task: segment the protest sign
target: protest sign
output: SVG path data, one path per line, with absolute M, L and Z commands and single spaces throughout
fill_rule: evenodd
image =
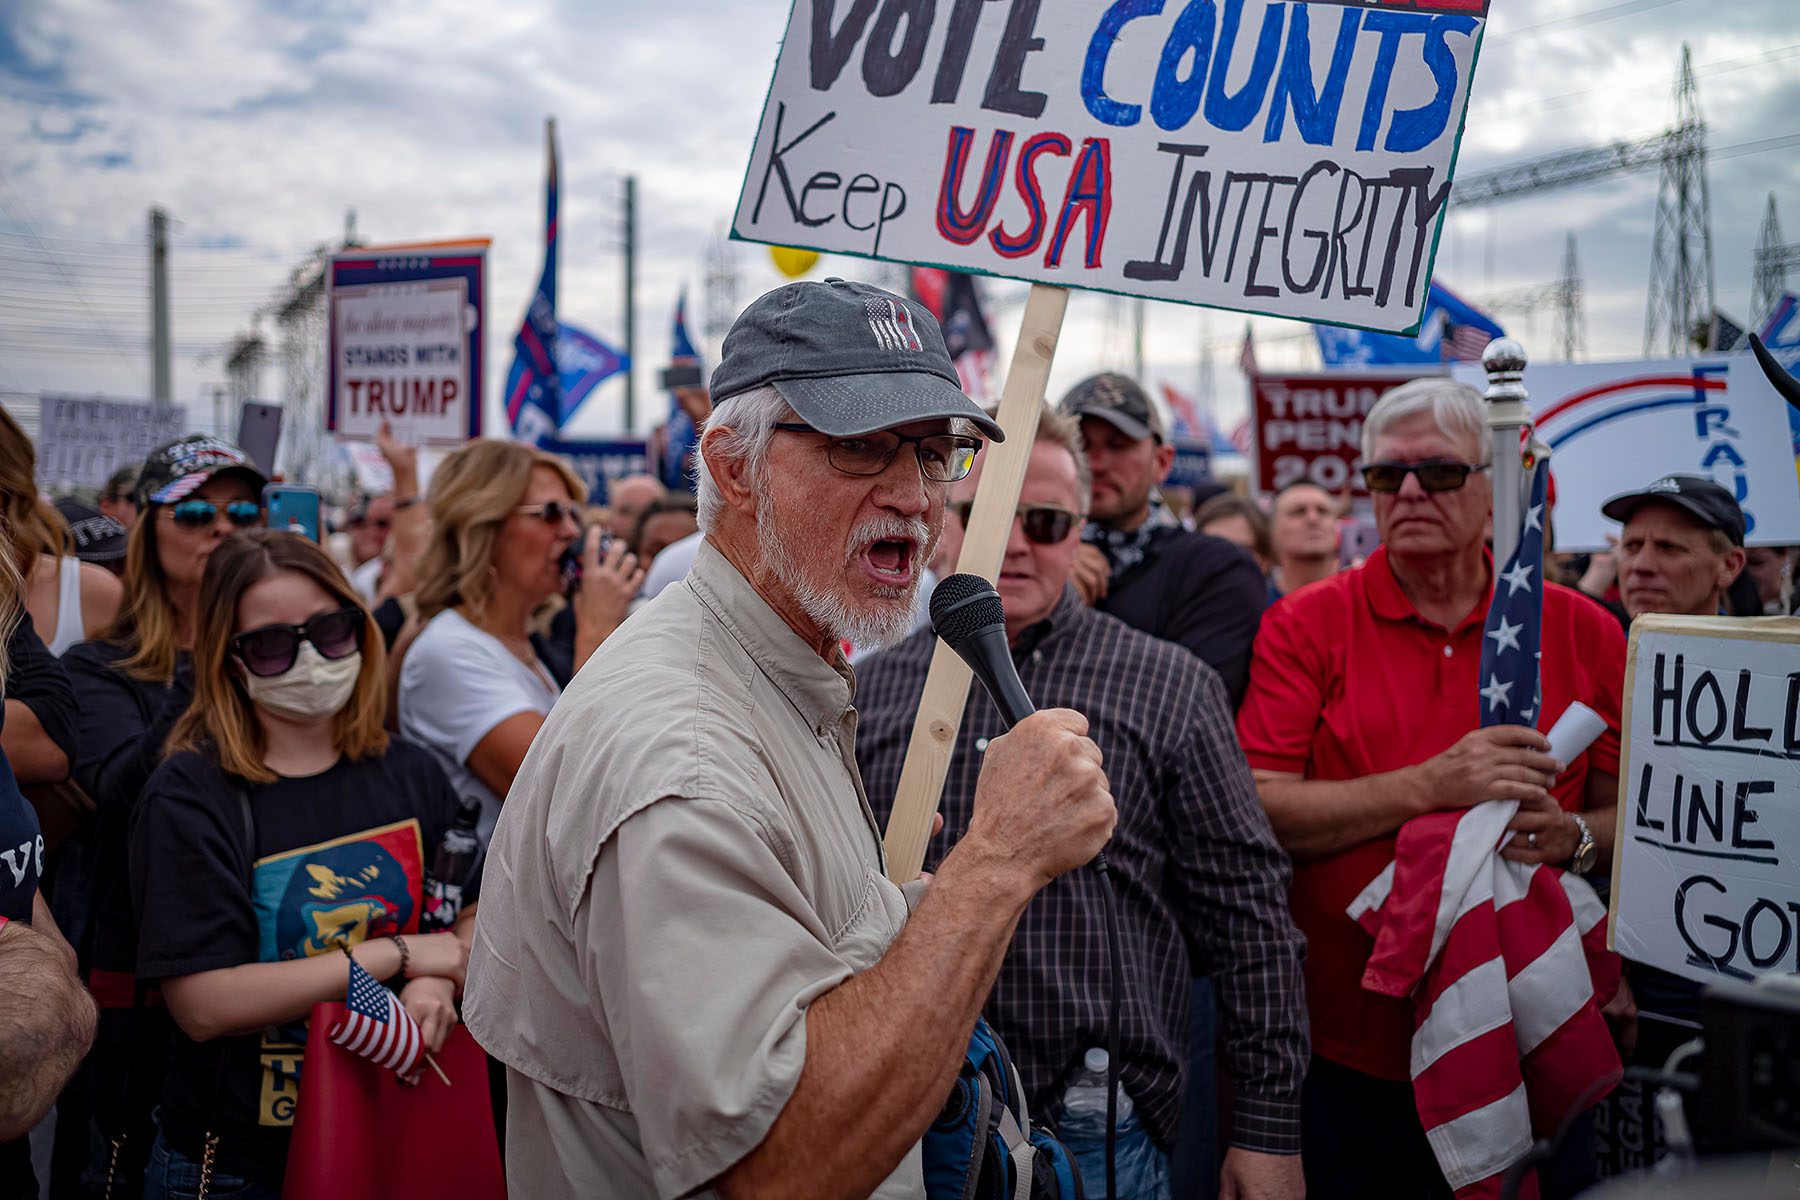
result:
M 1175 451 L 1174 460 L 1169 473 L 1162 483 L 1166 487 L 1198 488 L 1212 482 L 1211 469 L 1211 449 L 1208 443 L 1199 439 L 1176 436 L 1171 436 L 1171 443 Z
M 549 439 L 538 443 L 538 449 L 564 458 L 588 489 L 588 503 L 607 504 L 610 483 L 624 476 L 651 473 L 650 447 L 647 439 L 622 437 L 613 439 L 563 440 Z
M 1360 476 L 1362 420 L 1382 394 L 1416 376 L 1406 373 L 1341 372 L 1316 374 L 1252 376 L 1252 418 L 1254 445 L 1250 456 L 1257 490 L 1271 494 L 1293 482 L 1307 480 L 1336 494 L 1347 487 L 1359 498 L 1369 495 Z
M 907 0 L 795 0 L 732 226 L 738 238 L 1394 332 L 1413 332 L 1424 304 L 1488 0 L 1380 0 L 1366 4 L 1264 0 L 1176 5 L 1150 0 L 1096 4 Z
M 384 420 L 390 422 L 398 438 L 418 445 L 455 446 L 480 434 L 486 238 L 466 241 L 354 248 L 333 256 L 329 272 L 329 374 L 327 427 L 342 438 L 373 439 Z
M 1652 615 L 1633 624 L 1623 715 L 1624 748 L 1615 838 L 1609 945 L 1624 956 L 1701 982 L 1800 971 L 1800 619 L 1778 618 L 1745 619 Z
M 1527 367 L 1524 382 L 1539 437 L 1551 447 L 1556 488 L 1555 537 L 1557 551 L 1605 550 L 1608 533 L 1616 536 L 1620 525 L 1600 515 L 1600 505 L 1613 495 L 1640 490 L 1665 474 L 1682 473 L 1711 477 L 1735 495 L 1745 510 L 1750 545 L 1784 545 L 1800 542 L 1800 500 L 1784 402 L 1749 353 L 1687 359 L 1599 364 L 1555 364 Z M 1487 383 L 1479 365 L 1457 366 L 1453 377 L 1481 390 Z
M 141 464 L 150 451 L 189 432 L 186 407 L 156 405 L 148 401 L 111 400 L 44 393 L 40 400 L 40 422 L 37 444 L 38 477 L 48 490 L 61 490 L 77 487 L 100 487 L 113 472 L 123 466 Z

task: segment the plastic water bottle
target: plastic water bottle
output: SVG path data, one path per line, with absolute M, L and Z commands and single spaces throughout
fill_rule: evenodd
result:
M 1105 1048 L 1093 1047 L 1085 1052 L 1082 1067 L 1072 1080 L 1065 1094 L 1063 1127 L 1066 1132 L 1074 1121 L 1085 1133 L 1091 1124 L 1095 1139 L 1104 1140 L 1106 1121 L 1109 1056 Z M 1121 1125 L 1133 1112 L 1131 1100 L 1121 1086 L 1118 1096 L 1116 1116 Z
M 464 888 L 473 870 L 479 851 L 479 840 L 476 832 L 480 815 L 480 802 L 472 797 L 464 797 L 452 824 L 445 832 L 438 846 L 425 881 L 425 909 L 420 922 L 421 930 L 427 932 L 446 930 L 454 925 L 460 913 Z
M 1059 1137 L 1075 1157 L 1082 1176 L 1085 1195 L 1105 1197 L 1105 1154 L 1109 1055 L 1104 1048 L 1094 1047 L 1085 1052 L 1082 1065 L 1065 1092 Z M 1116 1200 L 1168 1195 L 1167 1162 L 1137 1121 L 1131 1099 L 1121 1085 L 1117 1095 L 1115 1153 Z

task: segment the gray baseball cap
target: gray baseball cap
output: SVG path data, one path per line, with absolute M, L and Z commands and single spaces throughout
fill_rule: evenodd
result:
M 1167 441 L 1161 416 L 1142 387 L 1129 377 L 1115 373 L 1103 373 L 1084 380 L 1073 387 L 1060 402 L 1059 409 L 1063 414 L 1080 418 L 1093 417 L 1107 422 L 1135 441 L 1153 438 L 1160 444 Z
M 841 437 L 856 436 L 920 420 L 961 417 L 973 422 L 991 441 L 1005 440 L 999 423 L 964 394 L 937 321 L 922 305 L 868 284 L 831 278 L 784 285 L 757 298 L 740 314 L 724 340 L 721 361 L 712 376 L 710 390 L 715 403 L 765 384 L 772 385 L 803 421 L 821 433 Z

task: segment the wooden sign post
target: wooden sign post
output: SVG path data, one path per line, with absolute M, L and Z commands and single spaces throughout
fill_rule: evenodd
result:
M 1002 562 L 1032 446 L 1068 298 L 1066 289 L 1034 283 L 1029 294 L 1018 339 L 1004 385 L 998 416 L 1007 440 L 989 446 L 957 569 L 994 581 Z M 889 878 L 900 884 L 918 877 L 958 731 L 972 675 L 968 666 L 941 640 L 931 660 L 884 840 Z

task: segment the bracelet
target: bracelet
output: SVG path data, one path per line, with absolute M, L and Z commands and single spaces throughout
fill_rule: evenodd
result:
M 396 498 L 394 502 L 394 510 L 401 511 L 416 506 L 422 502 L 422 497 L 416 493 L 412 495 L 400 498 Z
M 401 960 L 399 974 L 402 979 L 409 978 L 408 974 L 410 963 L 410 954 L 409 949 L 403 937 L 396 934 L 386 935 L 395 945 L 399 951 Z

